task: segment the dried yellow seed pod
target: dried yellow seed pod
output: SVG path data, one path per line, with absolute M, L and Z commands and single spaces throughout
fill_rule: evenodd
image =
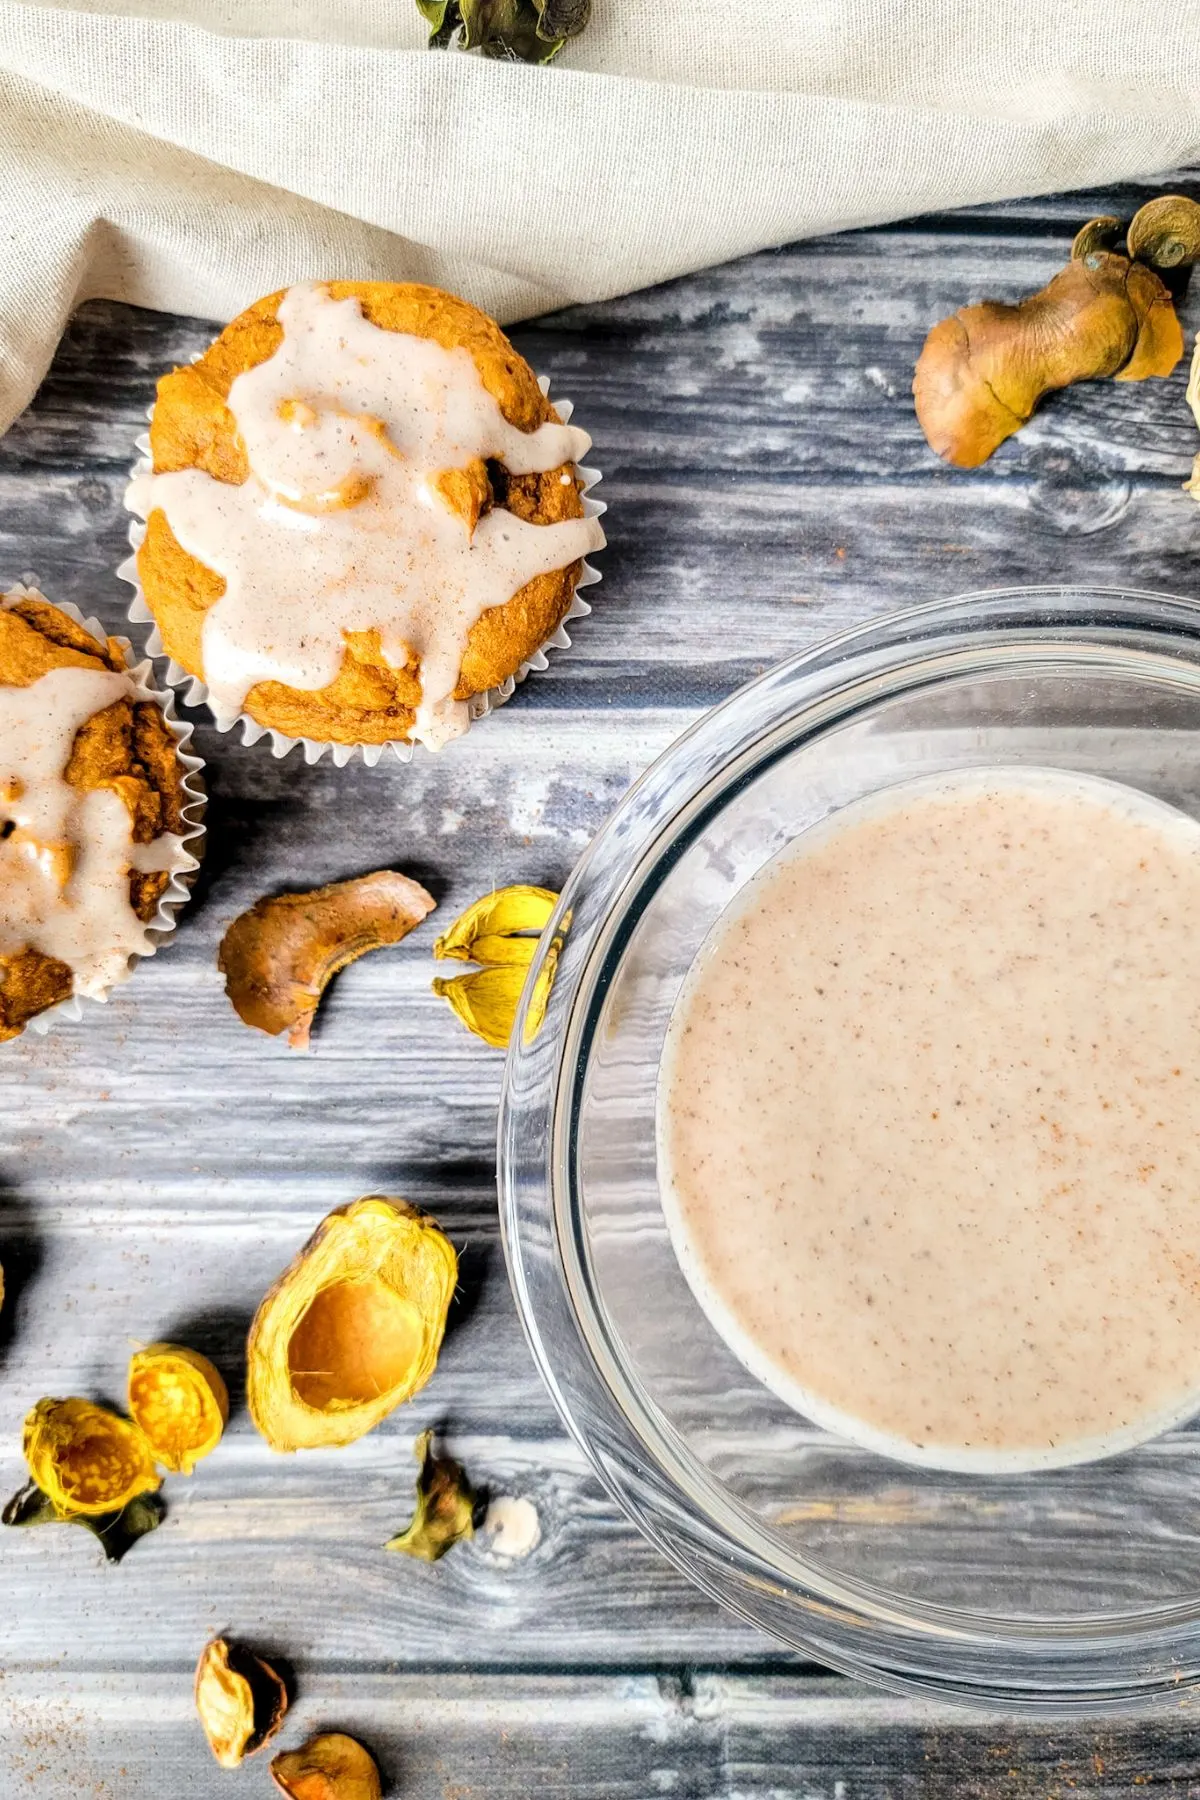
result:
M 374 1760 L 361 1744 L 341 1732 L 316 1735 L 297 1751 L 280 1753 L 271 1762 L 270 1771 L 276 1786 L 290 1800 L 381 1800 L 382 1790 L 379 1772 Z
M 219 1372 L 206 1357 L 186 1347 L 157 1342 L 134 1353 L 129 1366 L 128 1401 L 130 1414 L 149 1442 L 157 1462 L 170 1471 L 190 1475 L 196 1463 L 211 1452 L 220 1440 L 229 1414 L 228 1388 Z
M 457 1278 L 457 1254 L 435 1222 L 402 1201 L 370 1196 L 331 1213 L 264 1299 L 252 1323 L 247 1346 L 247 1400 L 253 1422 L 270 1445 L 278 1450 L 344 1445 L 359 1439 L 426 1384 L 435 1367 Z
M 41 1399 L 25 1419 L 23 1450 L 33 1480 L 60 1513 L 93 1516 L 118 1511 L 139 1495 L 156 1491 L 161 1485 L 150 1446 L 139 1427 L 102 1406 L 81 1398 Z
M 196 1710 L 215 1758 L 222 1768 L 231 1769 L 264 1747 L 280 1728 L 288 1705 L 287 1687 L 278 1672 L 268 1663 L 242 1647 L 217 1636 L 206 1645 L 197 1664 L 194 1689 Z
M 386 1543 L 384 1548 L 431 1562 L 438 1560 L 460 1540 L 474 1534 L 474 1518 L 480 1498 L 470 1485 L 461 1465 L 453 1458 L 435 1456 L 433 1450 L 434 1432 L 426 1431 L 415 1440 L 414 1453 L 420 1467 L 414 1516 L 406 1529 Z
M 435 978 L 432 985 L 434 993 L 448 1000 L 457 1017 L 476 1036 L 493 1048 L 504 1049 L 508 1046 L 527 973 L 526 967 L 490 967 L 454 979 Z
M 553 890 L 523 885 L 516 885 L 492 891 L 468 908 L 435 942 L 434 957 L 497 966 L 512 962 L 527 964 L 532 958 L 538 936 L 548 922 L 559 897 Z
M 434 944 L 436 958 L 473 962 L 482 966 L 475 972 L 453 978 L 434 978 L 433 991 L 448 1001 L 458 1018 L 472 1033 L 494 1048 L 505 1049 L 509 1043 L 528 970 L 559 897 L 553 890 L 517 884 L 493 891 L 468 908 Z M 557 960 L 557 950 L 539 974 L 529 1013 L 527 1036 L 535 1032 L 543 1015 Z

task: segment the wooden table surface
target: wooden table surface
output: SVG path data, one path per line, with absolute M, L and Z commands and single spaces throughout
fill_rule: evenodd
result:
M 211 793 L 207 863 L 175 940 L 102 1011 L 0 1051 L 0 1253 L 12 1296 L 0 1320 L 0 1491 L 20 1485 L 20 1419 L 42 1393 L 120 1396 L 130 1341 L 177 1337 L 211 1354 L 228 1376 L 236 1407 L 224 1444 L 190 1481 L 171 1480 L 167 1523 L 111 1569 L 83 1531 L 6 1532 L 0 1540 L 0 1795 L 72 1800 L 207 1800 L 271 1790 L 264 1767 L 218 1771 L 191 1715 L 191 1668 L 206 1637 L 223 1627 L 290 1660 L 299 1690 L 287 1742 L 322 1724 L 356 1731 L 375 1747 L 396 1792 L 420 1800 L 875 1800 L 882 1796 L 1119 1795 L 1143 1785 L 1200 1794 L 1200 1748 L 1191 1711 L 1086 1724 L 984 1717 L 871 1692 L 787 1655 L 693 1591 L 616 1512 L 564 1435 L 524 1345 L 506 1282 L 495 1213 L 493 1134 L 502 1059 L 465 1034 L 429 989 L 431 929 L 346 971 L 325 1006 L 307 1058 L 240 1025 L 215 974 L 216 944 L 229 920 L 259 895 L 394 864 L 429 884 L 446 919 L 495 882 L 559 882 L 633 777 L 700 711 L 773 662 L 874 613 L 972 588 L 1075 578 L 1196 594 L 1200 515 L 1179 489 L 1200 444 L 1184 404 L 1185 367 L 1166 382 L 1084 387 L 1056 399 L 981 471 L 949 472 L 927 452 L 908 396 L 913 360 L 929 323 L 972 298 L 1033 291 L 1061 264 L 1076 225 L 1095 213 L 1131 213 L 1151 187 L 1021 202 L 812 242 L 517 328 L 514 340 L 593 434 L 611 532 L 593 618 L 506 709 L 441 756 L 366 770 L 277 760 L 197 722 Z M 348 1451 L 281 1459 L 265 1449 L 241 1406 L 243 1332 L 260 1296 L 327 1209 L 370 1191 L 398 1192 L 431 1209 L 464 1249 L 464 1288 L 436 1377 L 416 1402 Z M 121 628 L 124 477 L 156 374 L 208 341 L 205 323 L 92 303 L 77 317 L 34 404 L 0 444 L 0 579 L 26 577 Z M 436 1422 L 481 1483 L 536 1502 L 545 1537 L 528 1559 L 504 1565 L 476 1540 L 431 1569 L 379 1549 L 409 1513 L 413 1433 Z

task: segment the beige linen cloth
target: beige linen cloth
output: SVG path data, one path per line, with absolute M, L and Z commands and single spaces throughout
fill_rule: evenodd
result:
M 504 320 L 631 289 L 787 239 L 958 204 L 1151 175 L 1185 162 L 1200 149 L 1200 0 L 595 0 L 592 26 L 553 66 L 531 68 L 424 49 L 425 29 L 411 0 L 0 0 L 0 429 L 34 392 L 72 308 L 94 295 L 224 319 L 261 294 L 301 277 L 407 277 L 456 289 Z

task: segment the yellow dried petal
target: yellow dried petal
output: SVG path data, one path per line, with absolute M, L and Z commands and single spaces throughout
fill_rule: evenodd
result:
M 493 891 L 469 907 L 435 943 L 434 958 L 484 963 L 507 961 L 507 956 L 497 954 L 493 940 L 523 933 L 539 934 L 545 928 L 559 897 L 551 890 L 525 885 L 514 885 Z
M 449 979 L 435 978 L 432 991 L 447 1000 L 462 1023 L 486 1043 L 496 1048 L 507 1048 L 527 972 L 524 966 L 502 966 L 481 969 L 469 974 Z
M 199 1353 L 182 1346 L 158 1342 L 136 1352 L 129 1363 L 128 1400 L 130 1414 L 148 1440 L 158 1463 L 172 1472 L 191 1474 L 196 1462 L 210 1453 L 220 1440 L 230 1412 L 225 1381 L 211 1362 Z
M 281 1753 L 272 1760 L 270 1771 L 276 1786 L 290 1800 L 381 1800 L 382 1788 L 379 1772 L 374 1760 L 361 1744 L 343 1733 L 326 1733 L 313 1737 L 297 1751 Z
M 255 1754 L 277 1733 L 288 1707 L 287 1687 L 278 1672 L 268 1663 L 242 1647 L 217 1636 L 206 1645 L 197 1664 L 194 1688 L 196 1709 L 216 1761 L 225 1769 L 237 1768 L 246 1756 Z
M 150 1446 L 139 1427 L 108 1409 L 81 1398 L 45 1399 L 39 1401 L 24 1422 L 23 1451 L 33 1480 L 60 1513 L 93 1516 L 120 1510 L 137 1496 L 157 1490 L 161 1485 Z
M 247 1342 L 247 1403 L 255 1426 L 276 1450 L 345 1445 L 358 1439 L 424 1386 L 434 1371 L 457 1278 L 457 1252 L 434 1222 L 404 1201 L 368 1196 L 329 1215 L 259 1306 Z

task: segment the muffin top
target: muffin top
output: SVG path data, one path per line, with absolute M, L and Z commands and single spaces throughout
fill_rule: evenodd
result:
M 31 1017 L 75 993 L 100 997 L 128 972 L 131 957 L 150 948 L 147 931 L 174 872 L 196 866 L 183 844 L 185 792 L 175 740 L 158 704 L 140 698 L 117 640 L 100 641 L 37 592 L 0 594 L 0 1040 L 17 1036 Z
M 576 465 L 591 443 L 586 434 L 559 421 L 533 374 L 490 318 L 437 289 L 406 284 L 341 282 L 298 286 L 263 300 L 233 322 L 203 357 L 160 380 L 150 431 L 151 468 L 131 483 L 128 503 L 148 524 L 138 555 L 138 576 L 169 655 L 205 683 L 219 723 L 246 712 L 262 726 L 323 742 L 370 743 L 413 737 L 434 749 L 467 728 L 469 698 L 507 680 L 552 634 L 569 608 L 583 555 L 604 543 L 597 521 L 585 517 Z

